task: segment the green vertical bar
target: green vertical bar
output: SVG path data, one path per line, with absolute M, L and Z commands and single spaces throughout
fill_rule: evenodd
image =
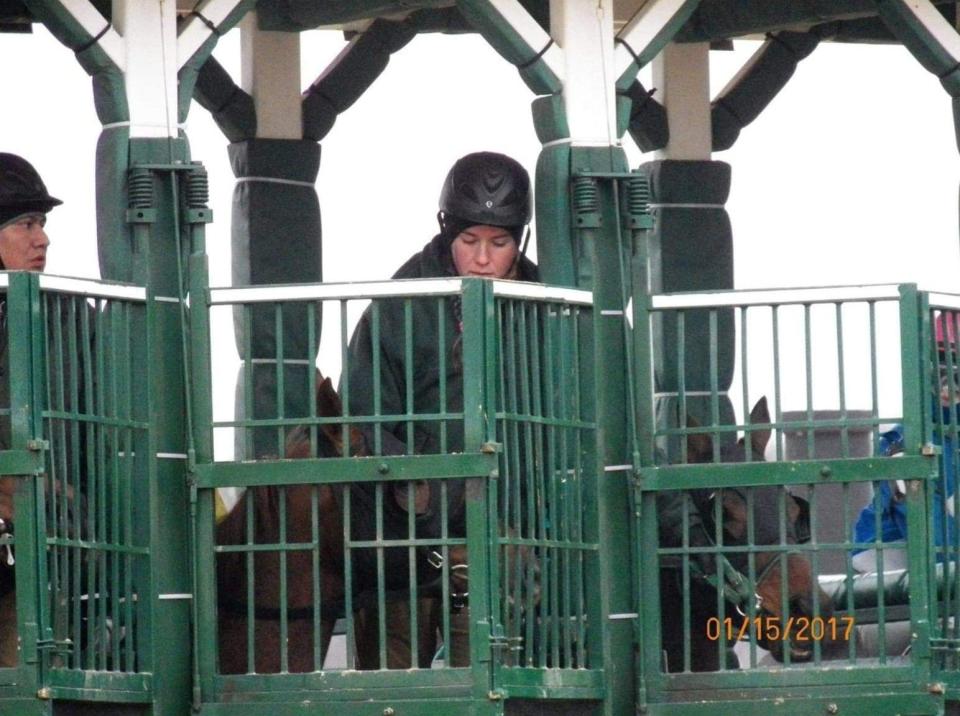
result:
M 838 368 L 838 385 L 840 416 L 843 424 L 841 430 L 841 457 L 850 458 L 849 431 L 847 424 L 847 412 L 846 389 L 844 357 L 844 340 L 842 304 L 838 301 L 835 305 L 836 327 L 836 344 Z
M 246 501 L 245 530 L 246 538 L 245 565 L 247 589 L 246 600 L 246 614 L 247 632 L 246 639 L 247 661 L 247 673 L 255 673 L 255 651 L 256 647 L 255 634 L 256 617 L 255 608 L 255 556 L 253 547 L 255 542 L 254 517 L 255 492 L 265 488 L 251 488 Z
M 447 324 L 446 317 L 450 312 L 449 299 L 445 297 L 439 297 L 437 301 L 437 353 L 439 360 L 439 368 L 438 372 L 439 378 L 439 412 L 445 416 L 448 411 L 447 392 L 447 366 L 446 334 Z M 439 433 L 440 443 L 439 451 L 443 454 L 448 453 L 447 438 L 448 420 L 442 419 L 440 423 L 440 429 Z M 372 345 L 379 345 L 377 342 Z
M 415 446 L 414 432 L 415 428 L 413 417 L 415 410 L 414 381 L 413 374 L 414 365 L 413 342 L 413 321 L 412 302 L 411 298 L 404 298 L 403 302 L 404 316 L 404 374 L 405 396 L 404 404 L 405 408 L 406 442 L 407 454 L 413 454 Z
M 381 354 L 380 350 L 372 350 L 373 392 L 373 411 L 376 416 L 382 415 L 382 381 Z M 374 299 L 371 304 L 371 346 L 381 346 L 380 339 L 381 323 L 380 302 Z M 382 423 L 378 422 L 374 424 L 374 454 L 378 455 L 382 454 Z M 346 382 L 348 371 L 344 370 L 342 381 Z M 347 405 L 346 393 L 344 399 L 344 404 Z M 345 446 L 345 450 L 348 454 L 349 446 Z M 443 359 L 443 352 L 441 352 L 441 362 Z
M 469 556 L 471 584 L 470 597 L 470 666 L 473 678 L 473 694 L 478 704 L 487 703 L 489 693 L 496 688 L 492 648 L 490 639 L 493 631 L 490 588 L 493 582 L 488 551 L 491 540 L 487 500 L 486 477 L 466 479 L 466 507 L 467 547 Z M 494 309 L 492 293 L 485 282 L 475 279 L 464 279 L 462 288 L 464 416 L 464 453 L 476 453 L 481 451 L 487 437 L 487 416 L 494 413 L 495 405 L 488 404 L 487 377 L 484 373 L 484 365 L 492 352 Z
M 928 557 L 930 508 L 928 496 L 930 484 L 926 479 L 929 475 L 918 476 L 918 481 L 909 481 L 907 491 L 907 548 L 908 568 L 911 574 L 928 575 L 928 579 L 911 579 L 910 584 L 910 597 L 911 631 L 914 636 L 911 652 L 918 686 L 928 681 L 931 667 L 929 610 L 931 594 L 936 594 L 935 563 Z M 915 284 L 900 285 L 900 320 L 904 442 L 904 451 L 907 456 L 922 454 L 922 446 L 928 440 L 926 398 L 930 393 L 924 390 L 924 381 L 916 378 L 926 371 L 917 370 L 926 363 L 926 348 L 929 344 L 929 316 L 926 307 L 926 295 L 918 292 Z M 935 472 L 935 466 L 931 464 L 930 473 Z
M 804 349 L 806 388 L 806 417 L 807 459 L 814 459 L 815 451 L 815 434 L 812 423 L 814 419 L 813 408 L 813 365 L 812 352 L 813 354 L 811 319 L 811 304 L 803 304 L 804 314 Z
M 777 424 L 782 423 L 781 373 L 779 338 L 780 334 L 779 325 L 779 306 L 773 305 L 771 309 L 771 322 L 773 353 L 774 395 L 775 414 L 774 418 Z M 784 447 L 783 430 L 777 430 L 775 458 L 778 462 L 784 460 Z
M 592 326 L 582 334 L 584 340 L 581 361 L 582 391 L 591 403 L 584 414 L 596 422 L 595 443 L 587 447 L 585 477 L 588 499 L 584 527 L 585 541 L 603 544 L 603 549 L 589 559 L 586 577 L 590 587 L 604 586 L 587 604 L 590 629 L 588 658 L 593 666 L 603 666 L 607 697 L 604 702 L 604 712 L 608 714 L 626 713 L 635 700 L 633 627 L 630 620 L 622 617 L 632 609 L 631 575 L 625 572 L 619 558 L 630 551 L 630 517 L 624 506 L 628 504 L 631 485 L 626 472 L 606 471 L 607 467 L 632 462 L 626 395 L 628 366 L 624 332 L 625 290 L 621 269 L 625 260 L 614 181 L 605 179 L 599 182 L 598 227 L 576 231 L 575 240 L 584 250 L 580 271 L 582 288 L 591 289 L 593 294 Z M 595 167 L 603 172 L 614 168 L 625 169 L 625 157 L 611 148 L 573 148 L 573 166 Z
M 283 485 L 276 485 L 279 516 L 279 552 L 278 557 L 280 566 L 279 585 L 280 673 L 289 673 L 289 647 L 288 592 L 288 571 L 287 558 L 288 554 L 287 505 L 287 487 Z
M 38 289 L 36 277 L 26 273 L 10 273 L 7 294 L 7 318 L 10 394 L 11 449 L 24 449 L 29 441 L 42 435 L 41 405 L 43 367 L 40 360 Z M 21 647 L 17 678 L 24 695 L 33 696 L 45 677 L 43 664 L 39 663 L 38 640 L 45 637 L 41 609 L 45 595 L 40 587 L 38 568 L 44 559 L 45 527 L 37 507 L 36 480 L 26 474 L 14 497 L 14 507 L 16 515 L 25 515 L 23 527 L 16 532 L 17 565 L 16 596 L 18 626 Z M 44 455 L 38 452 L 37 473 L 43 473 Z M 30 517 L 41 518 L 40 525 Z
M 313 596 L 313 656 L 314 670 L 319 671 L 323 669 L 324 651 L 326 646 L 323 642 L 323 629 L 322 610 L 324 606 L 320 576 L 321 565 L 320 556 L 322 547 L 319 526 L 319 493 L 321 489 L 319 485 L 310 485 L 310 508 L 311 552 L 311 566 L 312 574 L 311 585 Z M 310 343 L 311 346 L 316 345 L 315 341 Z
M 156 180 L 158 220 L 151 228 L 146 257 L 148 358 L 146 366 L 147 400 L 150 429 L 147 448 L 150 479 L 149 504 L 150 585 L 145 597 L 151 601 L 150 648 L 153 660 L 154 716 L 174 716 L 182 712 L 191 700 L 190 627 L 190 601 L 193 597 L 190 563 L 185 557 L 190 547 L 190 516 L 186 453 L 187 413 L 185 375 L 185 309 L 182 303 L 187 289 L 180 281 L 183 240 L 180 229 L 181 202 L 174 172 L 161 175 L 158 171 Z M 169 140 L 132 139 L 130 143 L 131 164 L 170 161 L 172 152 Z M 184 142 L 173 147 L 186 160 L 187 149 Z
M 275 364 L 276 402 L 275 413 L 273 417 L 286 418 L 285 391 L 285 378 L 286 368 L 285 363 L 283 307 L 282 303 L 276 303 L 275 308 L 275 345 L 274 354 Z M 277 456 L 283 456 L 284 436 L 284 428 L 279 424 L 276 428 L 277 434 Z
M 749 395 L 749 385 L 748 356 L 749 352 L 748 331 L 748 307 L 744 306 L 738 309 L 740 320 L 740 333 L 741 391 L 741 403 L 744 419 L 747 426 L 744 432 L 744 439 L 745 445 L 750 445 L 752 432 L 748 418 L 750 414 Z M 745 448 L 744 453 L 746 463 L 753 461 L 753 451 Z M 747 513 L 752 516 L 752 511 Z
M 350 372 L 347 368 L 349 364 L 349 352 L 347 322 L 347 312 L 348 300 L 342 299 L 339 303 L 341 350 L 341 374 L 340 391 L 344 414 L 345 418 L 351 416 L 351 397 Z M 379 364 L 378 350 L 373 350 L 374 362 L 374 397 L 375 403 L 379 402 L 380 380 L 376 369 Z M 349 424 L 345 421 L 341 428 L 341 439 L 345 455 L 349 455 L 350 446 L 349 431 Z M 375 321 L 374 335 L 376 339 L 379 328 L 378 321 Z M 372 302 L 375 319 L 377 308 L 377 298 Z M 379 428 L 376 433 L 379 442 Z M 378 343 L 373 343 L 372 346 L 378 346 Z
M 244 378 L 243 383 L 244 407 L 243 415 L 248 425 L 255 418 L 254 409 L 254 390 L 253 392 L 255 366 L 252 346 L 253 342 L 254 312 L 252 304 L 242 305 L 244 346 L 243 355 Z M 246 460 L 254 459 L 255 428 L 244 427 L 244 454 L 239 458 Z
M 353 569 L 351 549 L 351 521 L 352 517 L 351 510 L 351 487 L 349 483 L 343 487 L 343 498 L 341 507 L 343 520 L 344 570 L 344 583 L 345 593 L 344 598 L 346 625 L 346 663 L 348 669 L 357 669 L 356 644 L 354 636 L 353 575 Z
M 216 523 L 214 489 L 197 490 L 195 486 L 196 476 L 190 473 L 191 494 L 194 598 L 191 605 L 195 627 L 193 631 L 193 670 L 192 698 L 195 709 L 205 700 L 213 700 L 217 664 L 217 600 L 215 538 Z M 189 276 L 191 349 L 190 353 L 192 384 L 186 387 L 191 391 L 194 421 L 193 431 L 194 455 L 193 465 L 212 464 L 214 453 L 211 340 L 207 258 L 201 254 L 193 254 L 190 260 Z
M 116 423 L 120 423 L 120 342 L 122 338 L 120 317 L 125 305 L 119 301 L 106 302 L 103 323 L 110 328 L 103 331 L 109 346 L 101 360 L 108 361 L 107 368 L 109 379 L 109 408 L 104 414 Z M 126 548 L 120 531 L 122 482 L 120 466 L 120 428 L 115 425 L 111 430 L 108 450 L 110 483 L 110 540 L 115 546 Z M 111 555 L 110 588 L 109 593 L 111 600 L 110 610 L 115 626 L 111 633 L 111 659 L 114 670 L 121 670 L 120 648 L 123 625 L 121 599 L 128 602 L 133 596 L 121 591 L 121 570 L 122 554 L 114 551 Z M 106 388 L 106 380 L 102 385 Z

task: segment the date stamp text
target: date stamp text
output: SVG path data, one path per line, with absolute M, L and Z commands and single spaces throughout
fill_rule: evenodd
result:
M 706 638 L 711 641 L 718 641 L 722 637 L 731 642 L 745 639 L 752 633 L 758 641 L 820 641 L 828 639 L 834 641 L 842 640 L 848 641 L 852 634 L 855 621 L 853 616 L 834 617 L 819 617 L 791 616 L 785 622 L 776 616 L 757 616 L 753 618 L 743 617 L 709 618 L 705 624 Z

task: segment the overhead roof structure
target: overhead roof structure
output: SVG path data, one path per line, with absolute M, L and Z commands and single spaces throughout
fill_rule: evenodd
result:
M 878 3 L 871 0 L 784 0 L 774 3 L 763 0 L 702 0 L 674 37 L 677 42 L 719 41 L 750 37 L 754 38 L 778 31 L 815 32 L 827 39 L 849 42 L 899 42 L 880 19 Z M 451 0 L 365 0 L 341 1 L 260 0 L 257 4 L 262 30 L 299 31 L 324 27 L 354 31 L 373 18 L 397 20 L 413 17 L 424 30 L 444 32 L 463 32 L 473 30 Z M 35 20 L 24 0 L 0 0 L 0 31 L 23 31 Z M 618 30 L 649 2 L 645 0 L 619 0 L 613 3 L 614 23 Z M 549 2 L 545 0 L 522 0 L 521 4 L 546 30 L 549 23 Z M 957 17 L 956 1 L 939 0 L 933 3 L 947 20 L 955 24 Z M 91 0 L 91 4 L 109 19 L 112 11 L 110 0 Z M 178 9 L 182 12 L 190 12 L 196 4 L 193 0 L 178 0 Z

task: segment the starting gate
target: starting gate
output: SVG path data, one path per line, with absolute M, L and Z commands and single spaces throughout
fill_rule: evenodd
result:
M 767 712 L 775 706 L 792 713 L 865 711 L 934 714 L 960 695 L 956 629 L 960 578 L 956 569 L 958 415 L 939 400 L 960 391 L 954 342 L 960 298 L 894 286 L 637 296 L 627 318 L 634 369 L 626 402 L 636 406 L 632 442 L 639 465 L 632 473 L 633 548 L 618 554 L 599 507 L 603 480 L 617 473 L 599 459 L 593 297 L 584 291 L 472 279 L 211 289 L 194 284 L 189 309 L 188 477 L 190 492 L 189 546 L 180 564 L 160 565 L 154 554 L 158 479 L 144 456 L 157 452 L 142 372 L 149 359 L 149 313 L 143 288 L 24 274 L 2 274 L 10 402 L 0 415 L 10 449 L 0 453 L 0 474 L 16 476 L 16 529 L 1 537 L 0 556 L 15 555 L 17 580 L 3 603 L 16 609 L 20 645 L 15 666 L 0 669 L 0 700 L 15 713 L 67 713 L 92 700 L 117 713 L 146 713 L 157 698 L 155 612 L 166 599 L 190 601 L 192 642 L 178 645 L 192 675 L 194 711 L 219 714 L 348 709 L 357 713 L 609 713 L 607 645 L 611 620 L 633 622 L 637 708 L 644 713 Z M 358 377 L 350 371 L 352 323 L 362 312 L 374 338 L 393 330 L 409 387 L 422 372 L 416 356 L 428 335 L 439 361 L 438 405 L 424 407 L 406 387 L 396 408 L 375 387 L 372 410 L 353 410 Z M 244 414 L 236 420 L 214 402 L 212 354 L 224 354 L 209 327 L 231 317 L 242 327 L 237 358 L 246 366 L 236 392 Z M 786 648 L 779 662 L 762 649 L 785 630 L 753 596 L 777 568 L 794 575 L 777 586 L 778 613 L 808 605 L 806 649 Z M 728 491 L 744 498 L 743 539 L 731 537 L 718 499 L 706 542 L 694 538 L 695 495 Z M 856 541 L 853 526 L 870 503 L 876 528 L 882 527 L 881 481 L 891 483 L 907 523 L 907 537 Z M 610 615 L 597 597 L 603 559 L 616 559 L 635 599 L 635 613 Z M 904 455 L 897 460 L 856 451 L 856 435 L 878 436 L 895 422 L 903 425 Z M 240 490 L 238 539 L 225 538 L 217 514 L 218 490 Z M 808 504 L 805 540 L 788 492 L 778 490 L 772 517 L 759 513 L 763 489 L 781 485 Z M 324 405 L 317 366 L 341 373 L 342 415 Z M 385 428 L 416 441 L 426 425 L 439 437 L 431 449 L 392 451 Z M 747 451 L 734 463 L 728 446 L 772 433 L 765 461 Z M 427 663 L 392 652 L 399 640 L 416 656 L 428 638 L 444 645 Z M 678 663 L 666 669 L 664 624 L 679 625 Z M 680 542 L 663 539 L 666 504 L 678 505 Z M 176 570 L 190 593 L 164 591 L 164 569 Z M 732 356 L 717 347 L 724 323 L 739 337 Z M 305 344 L 287 340 L 291 320 L 310 326 Z M 827 431 L 839 436 L 836 457 L 817 452 Z M 750 418 L 750 406 L 765 394 L 771 417 Z M 710 448 L 704 461 L 691 459 L 691 445 L 704 437 Z M 387 359 L 374 359 L 372 386 L 383 385 Z M 254 353 L 253 333 L 269 335 L 273 350 Z M 255 392 L 273 395 L 272 412 L 255 409 Z M 696 633 L 691 616 L 712 613 L 708 631 Z M 697 658 L 707 652 L 719 667 L 697 672 Z M 342 574 L 341 591 L 327 589 L 329 574 Z M 286 454 L 297 435 L 308 453 Z M 665 599 L 667 579 L 677 586 L 675 601 Z M 417 507 L 422 490 L 431 496 L 428 510 Z

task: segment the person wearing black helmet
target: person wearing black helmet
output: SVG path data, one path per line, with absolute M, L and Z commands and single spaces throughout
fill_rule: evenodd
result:
M 341 393 L 351 416 L 455 413 L 463 411 L 462 340 L 462 306 L 456 296 L 438 313 L 437 299 L 413 299 L 408 313 L 404 299 L 382 299 L 365 311 L 351 339 Z M 507 155 L 480 151 L 460 158 L 451 168 L 441 190 L 438 215 L 439 233 L 393 275 L 394 279 L 476 276 L 494 279 L 538 280 L 537 268 L 524 254 L 532 208 L 530 180 L 525 168 Z M 384 549 L 383 579 L 389 594 L 386 606 L 387 664 L 379 660 L 376 550 L 352 550 L 355 600 L 360 606 L 355 617 L 357 664 L 360 669 L 429 667 L 437 645 L 436 635 L 443 616 L 436 555 L 424 548 L 416 555 L 419 604 L 417 608 L 418 654 L 411 655 L 408 549 Z M 408 487 L 407 483 L 390 483 L 382 490 L 383 538 L 406 539 L 409 511 L 415 512 L 417 537 L 440 537 L 442 515 L 446 512 L 448 535 L 462 537 L 465 533 L 464 480 L 446 480 L 446 508 L 441 503 L 440 483 L 433 481 Z M 464 448 L 463 424 L 457 421 L 420 420 L 408 422 L 395 420 L 361 426 L 370 454 L 433 454 L 462 452 Z M 374 539 L 377 532 L 375 487 L 350 489 L 353 539 Z M 469 661 L 467 640 L 452 637 L 447 649 L 447 664 L 464 667 Z M 406 326 L 410 326 L 411 349 L 408 354 Z
M 49 240 L 44 229 L 47 213 L 62 202 L 49 194 L 40 176 L 31 164 L 21 157 L 8 153 L 0 153 L 0 270 L 16 270 L 43 271 L 46 264 L 46 256 Z
M 63 202 L 50 195 L 36 169 L 19 155 L 0 152 L 0 270 L 15 271 L 43 271 L 46 265 L 47 251 L 50 242 L 44 229 L 47 212 Z M 16 665 L 17 656 L 16 604 L 14 588 L 13 555 L 9 546 L 0 548 L 0 667 Z M 13 496 L 19 481 L 13 477 L 0 475 L 0 535 L 11 531 L 14 519 Z M 0 407 L 10 406 L 9 386 L 6 377 L 8 367 L 6 349 L 2 348 L 0 360 Z M 9 416 L 0 420 L 0 449 L 8 449 L 10 445 L 10 429 Z M 0 296 L 0 345 L 6 344 L 5 311 L 4 302 Z

